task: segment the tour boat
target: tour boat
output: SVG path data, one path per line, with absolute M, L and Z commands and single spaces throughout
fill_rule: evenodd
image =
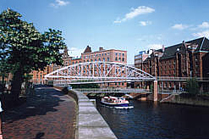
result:
M 129 100 L 128 102 L 125 98 L 121 97 L 106 96 L 101 99 L 101 103 L 107 106 L 120 107 L 124 107 L 129 108 Z M 134 106 L 130 107 L 131 108 Z

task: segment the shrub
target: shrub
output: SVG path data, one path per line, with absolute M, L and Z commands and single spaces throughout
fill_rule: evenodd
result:
M 193 95 L 199 94 L 199 86 L 196 78 L 192 78 L 188 80 L 187 79 L 186 86 L 186 91 L 191 94 L 195 94 Z

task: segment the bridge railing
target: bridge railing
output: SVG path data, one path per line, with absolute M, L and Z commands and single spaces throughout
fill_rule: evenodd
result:
M 163 76 L 158 76 L 157 79 L 159 81 L 187 81 L 188 79 L 195 78 L 197 79 L 197 81 L 209 82 L 209 77 L 177 77 Z
M 83 89 L 79 88 L 78 89 L 74 89 L 76 90 L 84 93 L 86 92 L 87 93 L 151 93 L 150 90 L 144 89 L 135 89 L 129 88 L 125 89 L 119 88 L 81 88 Z

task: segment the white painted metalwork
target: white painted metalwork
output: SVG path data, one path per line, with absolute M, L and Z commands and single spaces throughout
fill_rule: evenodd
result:
M 144 93 L 146 94 L 151 93 L 150 90 L 145 89 L 141 89 L 133 88 L 135 89 L 131 88 L 124 88 L 126 89 L 120 88 L 76 88 L 78 89 L 74 89 L 74 90 L 84 93 Z
M 78 63 L 76 64 L 67 66 L 56 70 L 46 75 L 45 76 L 45 80 L 52 80 L 55 82 L 63 84 L 76 84 L 90 82 L 95 83 L 116 82 L 122 82 L 143 81 L 152 81 L 156 79 L 156 78 L 142 70 L 121 63 L 109 62 L 96 61 L 94 62 Z

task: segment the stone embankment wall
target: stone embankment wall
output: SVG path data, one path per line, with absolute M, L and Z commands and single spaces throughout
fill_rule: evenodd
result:
M 70 90 L 68 94 L 72 97 L 77 101 L 78 108 L 77 112 L 77 116 L 76 135 L 76 139 L 117 139 L 117 138 L 110 128 L 106 122 L 97 110 L 93 104 L 88 98 L 87 96 L 80 92 L 74 90 Z
M 209 106 L 209 97 L 207 96 L 197 96 L 181 95 L 176 95 L 171 98 L 173 99 L 168 99 L 162 102 L 168 103 L 183 104 L 189 105 L 200 106 Z

